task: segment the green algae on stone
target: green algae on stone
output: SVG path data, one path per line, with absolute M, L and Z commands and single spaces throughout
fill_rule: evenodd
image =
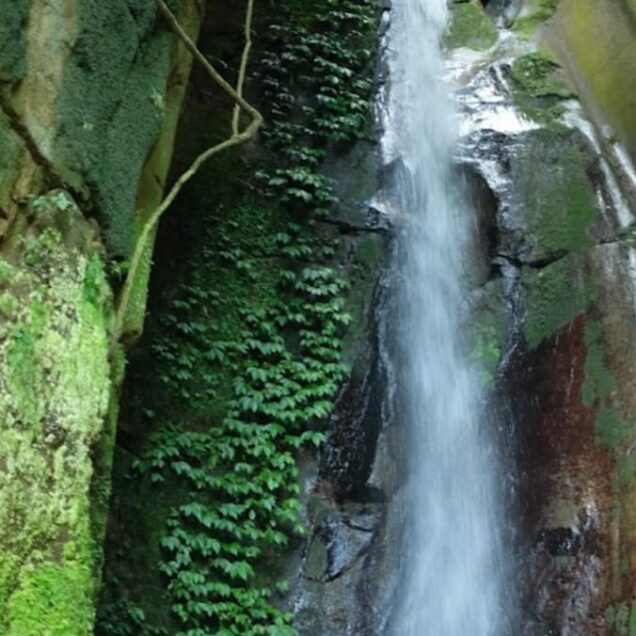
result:
M 112 489 L 112 478 L 115 446 L 119 413 L 119 403 L 124 379 L 127 360 L 124 348 L 120 343 L 111 347 L 110 356 L 111 373 L 110 378 L 111 383 L 109 404 L 100 436 L 94 445 L 92 454 L 93 472 L 91 477 L 90 492 L 89 498 L 91 502 L 90 518 L 93 543 L 93 560 L 95 564 L 96 578 L 101 585 L 102 572 L 104 561 L 104 543 Z
M 534 349 L 542 342 L 570 323 L 577 316 L 585 312 L 596 297 L 596 289 L 594 283 L 588 279 L 584 270 L 581 255 L 574 254 L 563 258 L 539 270 L 525 268 L 522 273 L 522 281 L 528 291 L 527 316 L 524 325 L 524 331 L 529 348 Z
M 558 7 L 560 0 L 538 0 L 535 8 L 530 14 L 517 18 L 514 22 L 513 27 L 515 31 L 526 34 L 532 33 L 538 27 L 552 17 L 555 13 Z
M 636 416 L 624 417 L 622 405 L 616 399 L 616 381 L 607 364 L 601 323 L 589 318 L 586 324 L 584 339 L 586 347 L 585 377 L 581 393 L 583 405 L 596 407 L 596 428 L 595 439 L 597 444 L 606 448 L 613 453 L 616 460 L 617 470 L 615 486 L 620 489 L 629 485 L 633 480 L 636 469 L 636 463 L 627 450 L 632 440 L 632 434 L 636 421 Z
M 602 327 L 597 321 L 587 321 L 585 332 L 586 357 L 585 368 L 585 378 L 582 390 L 582 400 L 585 405 L 591 406 L 606 398 L 615 390 L 616 386 L 614 379 L 606 364 L 602 340 Z
M 490 281 L 481 288 L 481 297 L 477 298 L 471 311 L 472 324 L 470 331 L 470 358 L 480 366 L 482 383 L 486 387 L 490 386 L 494 380 L 504 348 L 507 329 L 507 321 L 504 308 L 503 292 L 499 281 Z
M 617 636 L 630 636 L 628 629 L 628 625 L 630 613 L 627 604 L 623 602 L 624 603 L 612 603 L 605 608 L 604 616 L 607 627 Z
M 528 260 L 535 261 L 554 258 L 570 252 L 576 252 L 593 245 L 595 239 L 590 235 L 591 225 L 599 216 L 594 189 L 588 175 L 588 170 L 595 165 L 596 158 L 583 136 L 577 131 L 560 127 L 532 131 L 524 135 L 512 154 L 510 162 L 519 205 L 524 214 L 529 232 L 525 240 Z
M 513 82 L 513 95 L 517 105 L 523 113 L 539 123 L 552 124 L 564 111 L 562 100 L 574 97 L 572 89 L 566 84 L 565 77 L 558 64 L 549 56 L 541 52 L 534 52 L 515 59 L 511 68 L 511 75 Z
M 489 313 L 480 317 L 473 327 L 473 345 L 471 353 L 471 358 L 480 364 L 481 370 L 481 378 L 483 386 L 488 386 L 492 384 L 501 358 L 503 334 L 501 330 L 501 323 L 494 314 Z
M 6 616 L 8 631 L 2 633 L 6 636 L 89 636 L 92 632 L 95 588 L 90 549 L 74 553 L 67 549 L 74 544 L 69 543 L 63 557 L 55 561 L 47 561 L 30 563 L 21 571 L 17 587 L 11 596 L 7 607 Z
M 474 359 L 480 362 L 482 369 L 481 379 L 484 386 L 489 386 L 493 382 L 498 364 L 501 357 L 502 349 L 499 335 L 495 326 L 487 323 L 481 323 L 475 330 L 475 340 L 472 354 Z
M 94 599 L 93 545 L 90 533 L 90 487 L 93 449 L 99 438 L 108 403 L 110 387 L 108 326 L 111 309 L 111 301 L 94 232 L 67 194 L 57 191 L 33 201 L 31 208 L 32 223 L 17 237 L 9 262 L 5 261 L 2 269 L 12 268 L 13 276 L 4 282 L 5 293 L 15 296 L 17 311 L 2 317 L 0 324 L 0 408 L 4 417 L 0 435 L 0 537 L 0 632 L 9 636 L 61 636 L 90 634 Z
M 497 29 L 492 20 L 483 9 L 480 3 L 475 0 L 471 0 L 467 2 L 455 3 L 451 5 L 451 20 L 449 28 L 444 38 L 444 45 L 449 48 L 457 48 L 464 47 L 479 50 L 484 50 L 490 48 L 496 43 L 498 35 Z
M 613 603 L 607 606 L 605 610 L 605 621 L 607 626 L 612 632 L 613 636 L 636 636 L 636 601 L 632 601 L 631 606 L 627 602 Z
M 2 157 L 2 161 L 0 161 L 0 210 L 6 207 L 10 202 L 14 184 L 20 169 L 19 158 L 23 151 L 24 147 L 22 141 L 11 127 L 7 118 L 0 108 L 0 157 Z M 0 219 L 0 235 L 4 232 L 3 223 L 4 219 Z M 0 42 L 2 37 L 0 33 Z

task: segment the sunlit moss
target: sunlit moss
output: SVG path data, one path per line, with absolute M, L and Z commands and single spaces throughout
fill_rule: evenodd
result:
M 110 392 L 110 375 L 108 331 L 111 301 L 95 236 L 69 197 L 59 190 L 32 202 L 33 223 L 22 235 L 12 263 L 3 260 L 0 269 L 12 268 L 12 276 L 4 280 L 4 294 L 17 300 L 12 312 L 2 316 L 0 335 L 0 410 L 5 418 L 0 433 L 0 537 L 0 626 L 8 636 L 61 636 L 90 634 L 93 609 L 93 552 L 90 525 L 89 487 L 92 473 L 91 453 L 102 429 Z

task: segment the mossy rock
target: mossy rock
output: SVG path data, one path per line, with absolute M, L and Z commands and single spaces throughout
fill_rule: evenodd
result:
M 532 7 L 528 14 L 518 18 L 514 22 L 513 27 L 515 31 L 522 34 L 529 35 L 535 32 L 537 28 L 550 19 L 555 13 L 559 5 L 560 0 L 537 0 Z
M 25 32 L 29 9 L 29 0 L 0 0 L 0 14 L 3 18 L 0 22 L 0 40 L 3 44 L 0 51 L 0 82 L 13 82 L 21 79 L 26 71 L 26 49 Z
M 498 34 L 497 29 L 489 15 L 484 11 L 480 3 L 476 0 L 466 2 L 451 4 L 451 22 L 448 30 L 444 38 L 444 45 L 450 49 L 463 47 L 478 50 L 485 50 L 491 47 L 496 43 Z
M 596 286 L 586 272 L 584 258 L 581 254 L 572 254 L 541 269 L 525 268 L 522 273 L 522 281 L 527 290 L 527 313 L 524 325 L 524 333 L 529 346 L 532 350 L 549 338 L 556 334 L 558 330 L 566 326 L 577 316 L 587 311 L 596 297 Z
M 592 177 L 598 159 L 580 132 L 563 127 L 534 130 L 523 135 L 513 150 L 510 159 L 511 178 L 515 186 L 516 212 L 521 216 L 526 227 L 522 240 L 524 244 L 519 255 L 525 262 L 538 262 L 552 260 L 568 253 L 582 250 L 594 244 L 593 227 L 600 218 Z
M 78 34 L 65 73 L 57 108 L 61 131 L 56 143 L 56 160 L 66 166 L 72 166 L 80 181 L 88 185 L 110 249 L 114 254 L 126 256 L 130 250 L 135 203 L 142 167 L 161 129 L 164 113 L 164 97 L 169 66 L 172 38 L 167 29 L 158 30 L 155 3 L 112 1 L 105 3 L 95 3 L 82 0 L 77 7 Z
M 575 93 L 568 84 L 564 74 L 556 61 L 545 53 L 539 52 L 534 52 L 515 59 L 511 68 L 511 77 L 513 81 L 513 95 L 517 105 L 523 113 L 539 123 L 550 124 L 556 121 L 564 111 L 563 100 L 575 97 Z
M 508 329 L 502 286 L 500 280 L 496 279 L 489 282 L 476 292 L 476 296 L 471 303 L 471 324 L 469 332 L 470 344 L 469 357 L 479 365 L 483 387 L 489 387 L 494 381 L 504 348 Z
M 91 633 L 95 589 L 94 566 L 99 549 L 91 534 L 91 506 L 89 492 L 93 470 L 92 453 L 99 439 L 109 402 L 110 376 L 108 329 L 113 300 L 106 282 L 100 250 L 92 227 L 86 222 L 70 197 L 60 190 L 34 200 L 30 215 L 34 220 L 17 235 L 3 264 L 3 296 L 15 298 L 13 309 L 0 318 L 0 409 L 4 417 L 0 435 L 0 519 L 0 632 L 8 636 L 50 636 L 87 635 Z

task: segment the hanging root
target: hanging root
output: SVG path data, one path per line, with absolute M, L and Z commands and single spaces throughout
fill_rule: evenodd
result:
M 232 133 L 229 138 L 198 155 L 187 170 L 177 179 L 167 195 L 146 221 L 134 245 L 126 278 L 119 296 L 111 336 L 113 344 L 118 343 L 123 335 L 124 325 L 132 292 L 145 250 L 154 230 L 165 212 L 170 206 L 188 181 L 193 178 L 204 163 L 221 152 L 244 143 L 253 138 L 263 123 L 263 118 L 259 111 L 243 98 L 243 89 L 251 45 L 251 31 L 253 18 L 254 0 L 248 0 L 245 22 L 245 40 L 236 88 L 232 87 L 216 70 L 183 29 L 163 0 L 155 0 L 159 9 L 175 33 L 198 62 L 202 65 L 213 80 L 235 103 L 232 119 Z M 251 117 L 251 123 L 241 132 L 239 131 L 240 115 L 241 110 Z

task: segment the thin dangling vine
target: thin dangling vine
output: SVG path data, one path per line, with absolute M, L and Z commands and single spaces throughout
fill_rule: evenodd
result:
M 178 178 L 166 196 L 144 224 L 134 246 L 127 274 L 119 296 L 111 334 L 111 341 L 115 344 L 121 340 L 132 293 L 144 254 L 151 236 L 162 216 L 174 201 L 186 183 L 195 176 L 203 164 L 219 153 L 246 142 L 254 137 L 263 123 L 263 118 L 259 111 L 246 101 L 242 95 L 251 44 L 251 31 L 253 18 L 254 0 L 248 0 L 245 21 L 245 43 L 236 88 L 232 87 L 215 69 L 184 30 L 163 0 L 155 0 L 161 12 L 175 33 L 198 62 L 202 65 L 213 80 L 235 103 L 231 136 L 198 155 L 187 170 Z M 241 133 L 239 130 L 240 110 L 244 111 L 252 118 L 250 123 Z

